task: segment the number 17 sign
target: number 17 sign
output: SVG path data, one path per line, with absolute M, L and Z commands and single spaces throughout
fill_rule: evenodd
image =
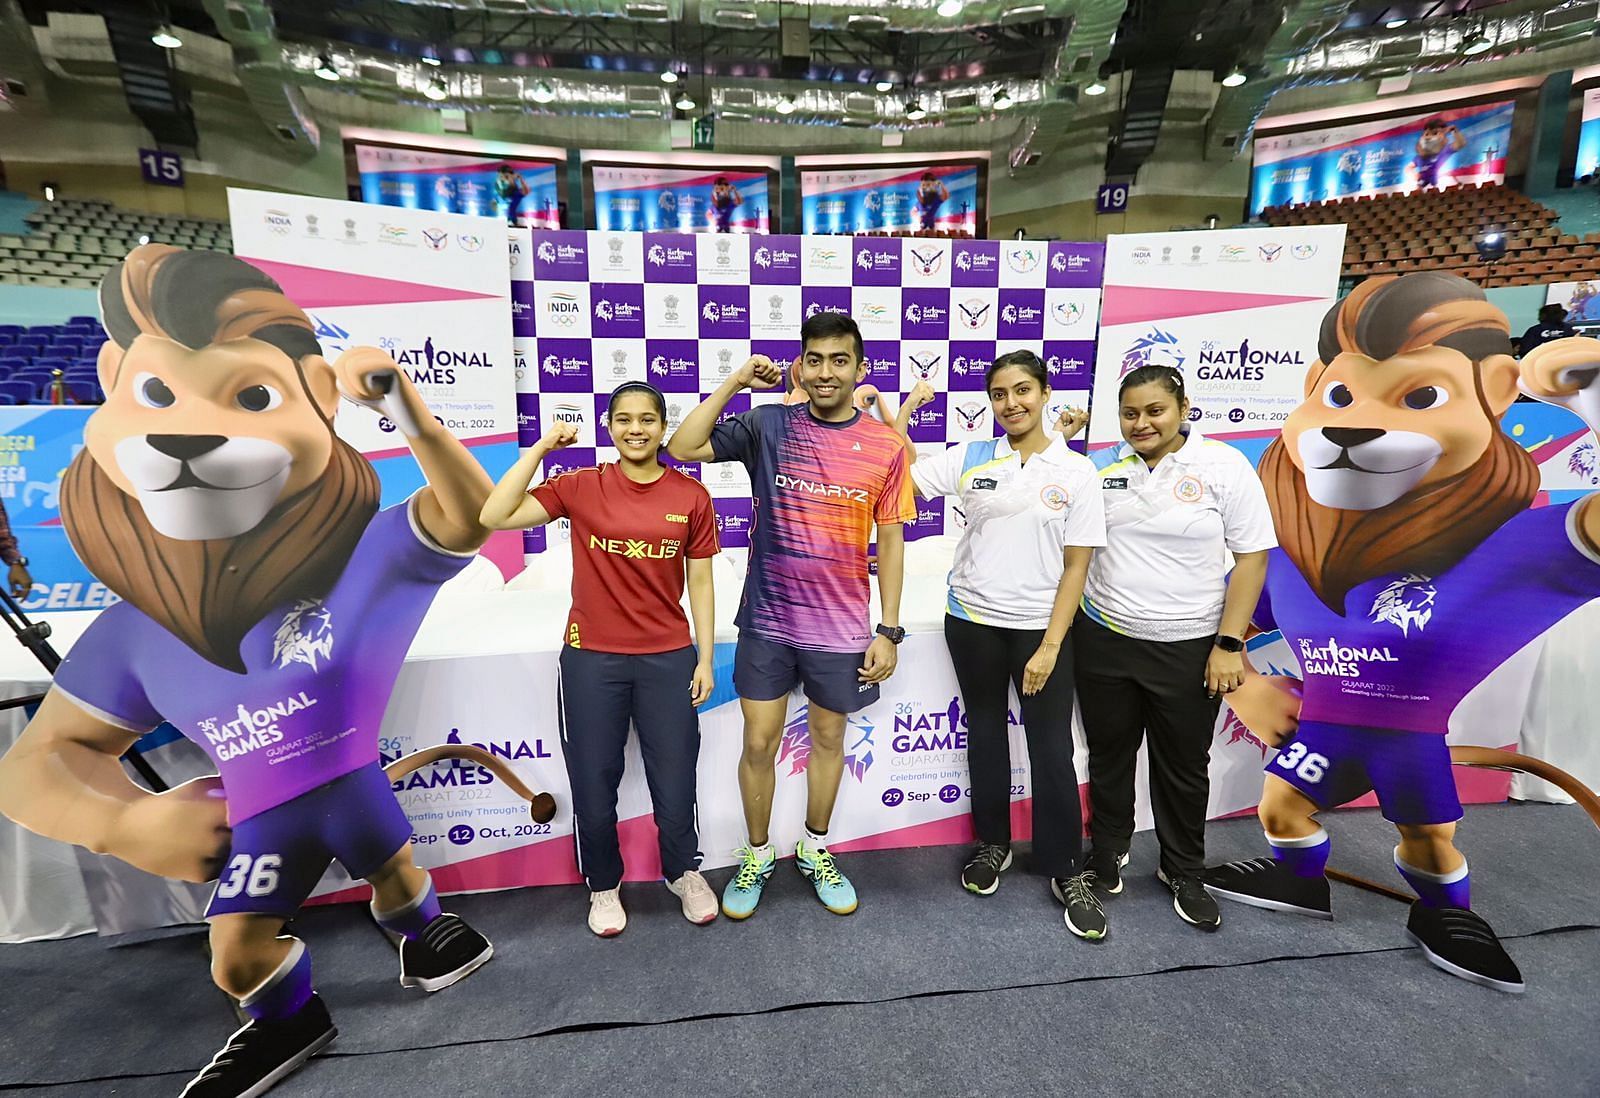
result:
M 1096 213 L 1101 215 L 1113 213 L 1121 213 L 1126 211 L 1129 197 L 1129 185 L 1125 183 L 1107 184 L 1100 185 L 1097 191 L 1096 202 Z

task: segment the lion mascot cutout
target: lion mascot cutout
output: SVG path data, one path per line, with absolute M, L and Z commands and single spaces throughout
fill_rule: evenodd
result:
M 428 874 L 413 862 L 412 831 L 390 781 L 437 758 L 457 755 L 491 767 L 542 814 L 554 809 L 546 794 L 532 795 L 503 764 L 469 747 L 438 747 L 381 768 L 376 736 L 410 642 L 441 585 L 464 567 L 488 535 L 477 517 L 492 483 L 462 445 L 437 423 L 394 360 L 374 348 L 353 348 L 331 364 L 323 358 L 309 319 L 268 276 L 232 256 L 152 244 L 135 249 L 101 282 L 100 305 L 107 334 L 97 365 L 108 401 L 86 421 L 85 445 L 63 478 L 61 517 L 73 547 L 93 574 L 125 600 L 102 613 L 72 648 L 30 725 L 0 763 L 0 812 L 34 832 L 114 856 L 151 873 L 195 882 L 218 881 L 207 911 L 215 981 L 250 1019 L 182 1093 L 199 1098 L 261 1094 L 332 1040 L 337 1032 L 314 986 L 305 943 L 281 933 L 333 859 L 373 886 L 372 914 L 399 945 L 402 985 L 436 992 L 467 975 L 492 957 L 491 943 L 441 906 Z M 341 395 L 388 413 L 405 435 L 429 483 L 404 503 L 380 511 L 378 478 L 369 463 L 332 430 Z M 169 721 L 209 754 L 220 774 L 153 795 L 128 779 L 118 759 L 144 732 Z
M 1399 835 L 1394 864 L 1416 895 L 1406 929 L 1433 964 L 1454 975 L 1511 993 L 1524 990 L 1522 975 L 1485 920 L 1471 909 L 1467 863 L 1452 841 L 1461 810 L 1445 739 L 1449 716 L 1468 691 L 1523 647 L 1600 594 L 1600 506 L 1593 495 L 1567 505 L 1529 508 L 1540 486 L 1537 465 L 1498 425 L 1520 391 L 1577 412 L 1592 429 L 1600 425 L 1600 342 L 1576 337 L 1547 342 L 1519 363 L 1511 357 L 1508 320 L 1473 283 L 1432 272 L 1366 280 L 1325 316 L 1303 399 L 1259 464 L 1281 548 L 1273 549 L 1255 626 L 1280 629 L 1301 663 L 1302 680 L 1250 674 L 1228 701 L 1248 729 L 1279 750 L 1268 762 L 1259 814 L 1272 855 L 1211 869 L 1206 882 L 1220 896 L 1267 908 L 1332 918 L 1326 868 L 1331 842 L 1314 815 L 1372 791 Z

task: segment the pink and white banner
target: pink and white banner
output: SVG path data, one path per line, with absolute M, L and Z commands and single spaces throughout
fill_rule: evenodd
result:
M 1325 226 L 1112 235 L 1106 242 L 1105 275 L 1088 439 L 1091 450 L 1120 442 L 1117 394 L 1121 377 L 1147 364 L 1175 367 L 1183 374 L 1192 408 L 1190 420 L 1203 434 L 1239 444 L 1254 461 L 1302 396 L 1305 371 L 1316 358 L 1317 335 L 1323 315 L 1336 300 L 1345 226 Z
M 516 455 L 516 403 L 507 227 L 496 219 L 230 188 L 229 202 L 235 254 L 270 275 L 309 316 L 328 360 L 352 346 L 376 346 L 389 352 L 414 383 L 432 412 L 496 478 L 512 465 Z M 335 423 L 337 433 L 371 460 L 381 476 L 384 505 L 400 501 L 422 485 L 421 473 L 394 423 L 370 409 L 343 401 Z M 512 532 L 494 537 L 483 552 L 509 576 L 522 568 L 520 537 Z

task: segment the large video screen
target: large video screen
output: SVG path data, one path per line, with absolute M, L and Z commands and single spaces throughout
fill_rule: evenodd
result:
M 513 224 L 539 229 L 561 229 L 558 163 L 554 161 L 442 150 L 426 150 L 359 143 L 353 145 L 361 197 L 364 202 L 441 212 L 500 217 Z
M 1514 104 L 1506 101 L 1272 136 L 1257 136 L 1254 145 L 1251 205 L 1252 214 L 1270 206 L 1488 182 L 1503 182 Z
M 598 165 L 590 166 L 596 229 L 603 231 L 658 231 L 703 233 L 766 234 L 771 231 L 770 173 L 764 169 Z
M 982 220 L 980 205 L 982 167 L 979 162 L 943 162 L 866 168 L 836 168 L 800 171 L 803 231 L 808 234 L 847 234 L 879 231 L 910 232 L 925 230 L 967 234 L 977 238 Z

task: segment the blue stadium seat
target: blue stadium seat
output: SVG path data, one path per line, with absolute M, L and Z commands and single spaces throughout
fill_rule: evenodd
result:
M 33 399 L 35 390 L 30 383 L 7 380 L 0 382 L 0 403 L 11 404 L 28 403 Z

